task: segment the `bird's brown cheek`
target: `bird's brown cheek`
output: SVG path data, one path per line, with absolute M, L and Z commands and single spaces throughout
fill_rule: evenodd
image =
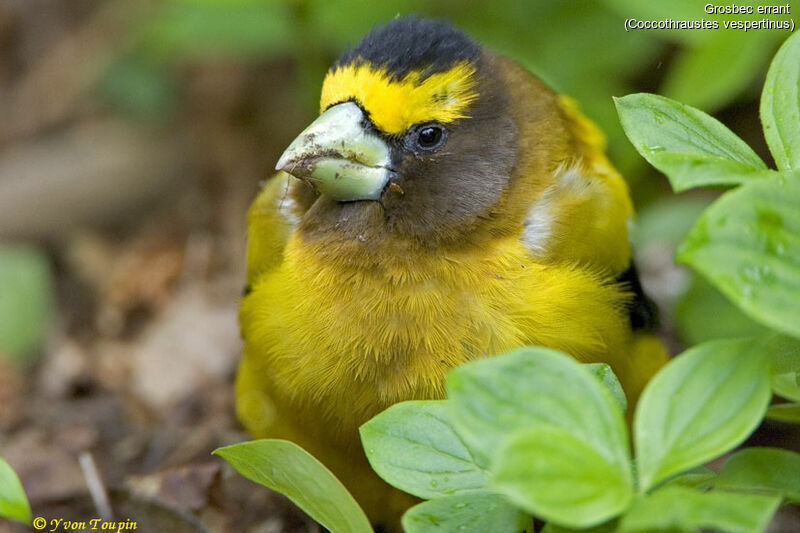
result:
M 407 189 L 410 192 L 406 179 L 398 178 L 390 180 L 381 198 L 381 203 L 385 210 L 388 220 L 398 215 L 401 210 L 404 210 L 404 206 L 407 201 Z
M 393 174 L 386 186 L 381 197 L 381 202 L 387 209 L 396 207 L 406 201 L 408 194 L 413 186 L 414 176 L 417 171 L 414 164 L 414 161 L 410 160 L 407 154 L 398 151 L 393 154 L 392 161 Z
M 389 182 L 386 187 L 381 198 L 381 203 L 384 208 L 386 221 L 397 231 L 407 226 L 410 214 L 416 212 L 423 201 L 420 197 L 420 186 L 419 179 L 410 174 L 411 170 L 408 166 L 403 166 Z

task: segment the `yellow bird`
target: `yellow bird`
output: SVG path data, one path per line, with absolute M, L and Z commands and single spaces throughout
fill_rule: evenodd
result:
M 651 308 L 641 291 L 631 259 L 627 228 L 633 212 L 626 183 L 606 158 L 604 137 L 569 98 L 557 95 L 517 63 L 486 49 L 445 22 L 411 17 L 397 19 L 374 29 L 336 61 L 323 81 L 320 116 L 293 141 L 277 163 L 278 174 L 266 183 L 249 211 L 247 291 L 241 303 L 240 320 L 245 346 L 236 384 L 237 410 L 242 422 L 253 436 L 283 438 L 298 442 L 335 472 L 376 523 L 396 524 L 400 513 L 414 500 L 385 484 L 369 469 L 358 437 L 359 426 L 397 401 L 443 398 L 445 373 L 459 364 L 529 344 L 556 348 L 584 362 L 608 362 L 619 377 L 632 402 L 666 357 L 662 346 L 644 331 L 652 324 Z

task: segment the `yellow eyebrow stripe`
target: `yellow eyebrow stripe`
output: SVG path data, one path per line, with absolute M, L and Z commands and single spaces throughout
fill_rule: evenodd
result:
M 433 74 L 422 80 L 422 72 L 412 72 L 400 80 L 392 80 L 390 74 L 383 68 L 376 69 L 367 64 L 350 64 L 329 72 L 323 83 L 320 106 L 322 111 L 333 105 L 344 101 L 355 100 L 369 113 L 373 123 L 386 134 L 400 134 L 414 124 L 433 121 L 444 123 L 467 117 L 465 110 L 479 96 L 475 89 L 475 68 L 467 62 L 460 62 L 449 70 Z

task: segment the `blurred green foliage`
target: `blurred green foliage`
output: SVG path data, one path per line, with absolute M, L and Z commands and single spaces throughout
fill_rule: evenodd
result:
M 688 279 L 684 289 L 674 288 L 680 292 L 673 309 L 668 310 L 674 317 L 677 332 L 684 343 L 690 346 L 711 340 L 768 333 L 768 328 L 757 323 L 740 310 L 710 283 L 693 272 L 686 272 Z M 713 196 L 701 196 L 686 195 L 657 200 L 640 214 L 631 232 L 632 243 L 640 258 L 647 255 L 649 248 L 661 249 L 665 255 L 674 256 L 675 251 L 703 211 L 713 201 Z
M 676 318 L 682 339 L 688 344 L 696 344 L 710 340 L 728 338 L 740 336 L 756 336 L 768 333 L 769 329 L 751 319 L 735 306 L 723 295 L 702 277 L 694 276 L 686 292 L 678 303 L 675 310 Z
M 163 7 L 142 24 L 138 38 L 146 54 L 168 61 L 205 60 L 219 58 L 241 60 L 249 58 L 262 59 L 290 53 L 293 47 L 289 9 L 276 2 L 234 1 L 196 1 L 172 0 L 164 3 Z
M 206 60 L 259 63 L 288 58 L 295 66 L 284 82 L 294 85 L 299 100 L 310 115 L 316 111 L 319 88 L 330 63 L 344 48 L 355 43 L 371 28 L 398 15 L 416 14 L 447 18 L 491 48 L 515 58 L 555 88 L 578 99 L 589 116 L 596 120 L 608 135 L 613 159 L 629 179 L 635 180 L 644 171 L 642 161 L 629 146 L 618 123 L 611 97 L 643 89 L 664 94 L 711 112 L 724 108 L 750 88 L 755 95 L 754 81 L 763 76 L 768 60 L 785 34 L 779 31 L 624 31 L 625 18 L 724 19 L 704 13 L 701 5 L 691 0 L 672 1 L 667 4 L 629 0 L 561 0 L 530 2 L 500 0 L 493 2 L 445 0 L 433 3 L 416 0 L 389 0 L 382 2 L 359 0 L 161 0 L 138 24 L 124 64 L 111 67 L 101 87 L 105 95 L 123 109 L 147 116 L 163 116 L 165 103 L 178 104 L 171 94 L 174 85 L 161 79 L 173 75 L 169 67 Z
M 100 82 L 99 88 L 106 98 L 113 102 L 120 113 L 144 122 L 158 122 L 170 117 L 177 104 L 177 89 L 175 81 L 156 65 L 142 57 L 134 55 L 121 57 L 114 61 Z
M 0 356 L 5 356 L 17 360 L 23 360 L 36 355 L 44 340 L 50 324 L 53 308 L 53 287 L 49 263 L 45 254 L 36 248 L 0 245 L 0 323 Z
M 691 196 L 665 198 L 638 216 L 637 223 L 631 230 L 631 238 L 634 248 L 641 250 L 647 246 L 654 244 L 674 250 L 691 228 L 697 218 L 710 203 L 710 198 Z

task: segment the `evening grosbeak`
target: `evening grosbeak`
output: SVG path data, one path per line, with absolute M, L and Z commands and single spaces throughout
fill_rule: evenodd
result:
M 329 467 L 356 497 L 373 521 L 392 523 L 413 500 L 378 480 L 368 466 L 359 439 L 358 427 L 394 403 L 406 400 L 443 398 L 445 373 L 466 361 L 498 354 L 526 344 L 556 348 L 583 362 L 605 362 L 613 368 L 633 403 L 647 380 L 666 359 L 662 345 L 646 332 L 654 317 L 633 270 L 627 228 L 633 212 L 626 184 L 604 154 L 604 137 L 568 97 L 559 96 L 515 62 L 486 49 L 443 21 L 398 17 L 368 33 L 358 45 L 345 51 L 329 70 L 321 89 L 321 115 L 289 145 L 249 211 L 247 283 L 239 317 L 245 345 L 236 383 L 237 411 L 242 422 L 253 436 L 283 438 L 299 443 Z

